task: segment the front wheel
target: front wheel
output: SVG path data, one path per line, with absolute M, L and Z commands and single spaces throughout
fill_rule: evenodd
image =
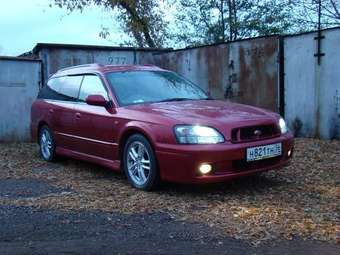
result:
M 51 131 L 48 127 L 49 126 L 44 126 L 40 129 L 39 134 L 39 139 L 40 153 L 43 159 L 50 162 L 55 160 L 56 156 L 55 151 L 55 143 L 53 135 Z
M 147 139 L 143 136 L 139 134 L 135 134 L 130 137 L 127 141 L 124 148 L 123 161 L 124 171 L 128 179 L 132 186 L 138 189 L 144 190 L 148 191 L 156 187 L 159 182 L 159 174 L 155 155 L 153 150 L 150 144 Z

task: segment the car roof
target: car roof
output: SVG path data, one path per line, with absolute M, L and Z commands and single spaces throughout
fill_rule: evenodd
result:
M 114 72 L 135 71 L 165 71 L 165 70 L 153 65 L 103 65 L 95 63 L 94 64 L 90 64 L 74 66 L 61 69 L 51 76 L 52 79 L 52 77 L 56 77 L 68 75 L 73 75 L 89 73 L 101 73 Z

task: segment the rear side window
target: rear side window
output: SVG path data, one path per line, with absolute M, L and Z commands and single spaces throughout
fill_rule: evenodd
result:
M 61 84 L 60 79 L 56 78 L 57 79 L 50 79 L 48 82 L 47 86 L 52 90 L 58 93 L 60 90 Z
M 59 94 L 61 94 L 65 101 L 77 101 L 79 91 L 81 82 L 83 77 L 81 76 L 66 76 L 61 78 Z
M 79 92 L 80 86 L 83 76 L 62 76 L 64 77 L 53 78 L 48 81 L 47 86 L 43 87 L 38 96 L 38 98 L 49 99 L 65 101 L 77 101 L 78 94 Z
M 91 95 L 101 95 L 106 99 L 108 100 L 108 97 L 107 92 L 101 80 L 98 76 L 94 75 L 85 75 L 83 80 L 79 95 L 79 100 L 81 101 L 85 101 L 88 96 Z
M 49 80 L 48 81 L 46 86 L 45 86 L 39 91 L 38 98 L 43 99 L 47 99 L 60 100 L 60 97 L 59 92 L 61 84 L 60 83 L 60 79 L 58 78 L 54 78 Z

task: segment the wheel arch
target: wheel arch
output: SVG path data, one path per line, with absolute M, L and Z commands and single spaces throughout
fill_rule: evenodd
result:
M 118 155 L 121 160 L 121 162 L 123 162 L 122 158 L 124 153 L 124 149 L 126 142 L 129 138 L 130 137 L 135 134 L 139 134 L 144 136 L 147 139 L 155 153 L 155 145 L 154 140 L 148 133 L 148 132 L 141 128 L 136 126 L 132 126 L 130 127 L 129 127 L 125 130 L 122 133 L 120 137 L 118 145 L 119 145 L 118 154 L 120 155 Z
M 49 126 L 47 122 L 43 120 L 39 122 L 37 128 L 37 134 L 36 132 L 37 137 L 37 141 L 38 145 L 40 143 L 39 138 L 40 131 L 43 126 Z

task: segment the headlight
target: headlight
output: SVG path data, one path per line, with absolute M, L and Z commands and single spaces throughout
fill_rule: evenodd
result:
M 288 128 L 284 119 L 282 118 L 279 119 L 279 123 L 280 129 L 282 134 L 284 134 L 288 132 Z
M 224 138 L 222 134 L 221 134 L 215 129 L 210 127 L 195 125 L 179 125 L 174 127 L 174 129 L 176 137 L 178 142 L 182 144 L 215 144 L 224 142 Z

